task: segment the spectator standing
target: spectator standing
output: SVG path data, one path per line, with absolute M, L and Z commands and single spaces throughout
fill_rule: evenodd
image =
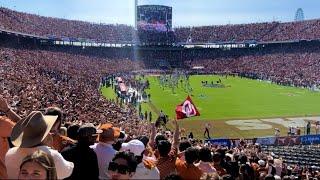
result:
M 114 128 L 112 124 L 108 123 L 101 125 L 99 129 L 103 131 L 100 135 L 99 133 L 98 141 L 100 142 L 93 144 L 95 145 L 90 146 L 95 152 L 97 156 L 99 169 L 99 179 L 108 179 L 112 177 L 108 177 L 107 173 L 108 166 L 114 157 L 117 151 L 114 149 L 112 145 L 116 142 L 116 140 L 120 135 L 120 129 L 115 127 Z
M 63 113 L 61 109 L 57 107 L 51 107 L 47 108 L 44 114 L 47 115 L 51 115 L 58 116 L 58 117 L 55 123 L 50 131 L 50 135 L 52 139 L 52 142 L 51 147 L 56 150 L 60 152 L 65 148 L 68 146 L 73 145 L 77 142 L 76 141 L 68 137 L 61 134 L 60 131 L 61 126 L 63 118 Z
M 57 174 L 56 169 L 53 158 L 51 156 L 40 150 L 38 150 L 24 158 L 20 166 L 19 179 L 42 179 L 53 180 L 57 180 Z
M 58 151 L 52 149 L 46 145 L 45 146 L 45 141 L 49 132 L 57 118 L 57 116 L 44 116 L 41 112 L 37 111 L 33 111 L 25 118 L 19 121 L 14 127 L 12 131 L 11 138 L 12 144 L 16 146 L 8 150 L 5 158 L 5 162 L 9 179 L 17 179 L 19 174 L 18 170 L 20 165 L 25 157 L 29 155 L 38 150 L 41 150 L 48 154 L 52 156 L 53 158 L 57 173 L 57 178 L 62 179 L 66 178 L 70 176 L 75 165 L 71 162 L 66 161 Z
M 185 152 L 185 161 L 177 160 L 176 166 L 179 176 L 183 179 L 200 179 L 200 178 L 202 175 L 202 171 L 196 166 L 193 164 L 198 160 L 199 156 L 199 150 L 194 147 L 189 147 Z
M 119 179 L 123 180 L 127 180 L 132 178 L 135 173 L 137 166 L 137 162 L 135 158 L 133 153 L 129 152 L 118 152 L 109 164 L 108 167 L 108 173 L 111 178 L 115 180 Z
M 175 131 L 172 145 L 168 140 L 161 140 L 158 142 L 156 142 L 157 150 L 159 152 L 159 156 L 160 156 L 157 160 L 157 161 L 156 165 L 159 170 L 160 174 L 160 179 L 164 179 L 167 176 L 172 173 L 175 173 L 176 171 L 175 163 L 177 158 L 177 149 L 179 142 L 179 126 L 177 121 L 175 119 Z
M 127 151 L 132 152 L 135 156 L 138 164 L 137 167 L 135 174 L 133 175 L 131 179 L 160 179 L 160 175 L 159 171 L 153 162 L 150 160 L 143 159 L 143 157 L 145 150 L 145 144 L 140 141 L 135 139 L 133 140 L 132 140 L 127 143 L 123 143 L 122 146 L 121 150 L 123 151 Z
M 216 171 L 217 170 L 213 167 L 211 163 L 212 163 L 212 155 L 210 149 L 206 147 L 204 147 L 200 149 L 199 154 L 199 160 L 200 160 L 198 164 L 195 165 L 204 173 L 215 173 Z
M 61 152 L 62 155 L 65 159 L 74 163 L 74 169 L 71 176 L 66 179 L 98 179 L 99 177 L 99 170 L 97 157 L 96 153 L 88 146 L 95 144 L 94 143 L 99 133 L 103 132 L 102 131 L 95 128 L 93 124 L 89 123 L 86 123 L 79 128 L 78 133 L 78 142 L 75 146 L 69 147 Z

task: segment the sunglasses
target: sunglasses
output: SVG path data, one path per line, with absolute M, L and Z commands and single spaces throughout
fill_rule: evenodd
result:
M 121 174 L 127 174 L 127 172 L 130 172 L 129 167 L 124 165 L 120 165 L 114 162 L 110 162 L 109 165 L 108 170 L 116 172 L 114 171 L 116 171 Z

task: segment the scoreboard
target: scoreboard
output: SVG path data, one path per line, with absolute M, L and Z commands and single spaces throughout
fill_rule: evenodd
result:
M 137 12 L 136 16 L 137 22 L 137 27 L 138 29 L 154 31 L 158 31 L 162 32 L 167 31 L 172 31 L 172 7 L 159 5 L 139 5 L 141 6 L 137 6 Z

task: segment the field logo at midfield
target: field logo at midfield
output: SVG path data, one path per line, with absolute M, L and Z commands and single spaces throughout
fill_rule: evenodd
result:
M 227 124 L 235 127 L 240 130 L 261 130 L 272 129 L 273 127 L 270 123 L 287 128 L 291 126 L 294 127 L 306 127 L 308 121 L 313 121 L 312 126 L 315 126 L 315 121 L 320 121 L 320 117 L 298 117 L 296 118 L 278 118 L 264 119 L 260 119 L 240 120 L 231 120 L 224 122 Z
M 226 124 L 234 126 L 240 130 L 251 130 L 255 129 L 262 130 L 271 129 L 272 127 L 271 125 L 263 123 L 261 120 L 253 119 L 249 120 L 234 120 L 226 121 Z

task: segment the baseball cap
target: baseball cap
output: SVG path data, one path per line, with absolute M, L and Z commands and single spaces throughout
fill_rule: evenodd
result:
M 127 143 L 123 143 L 121 149 L 121 151 L 129 151 L 133 153 L 134 153 L 135 156 L 141 156 L 142 152 L 146 149 L 145 148 L 144 144 L 140 141 L 136 139 L 134 140 L 132 140 Z
M 258 163 L 260 166 L 265 166 L 266 164 L 267 163 L 263 160 L 259 160 Z

